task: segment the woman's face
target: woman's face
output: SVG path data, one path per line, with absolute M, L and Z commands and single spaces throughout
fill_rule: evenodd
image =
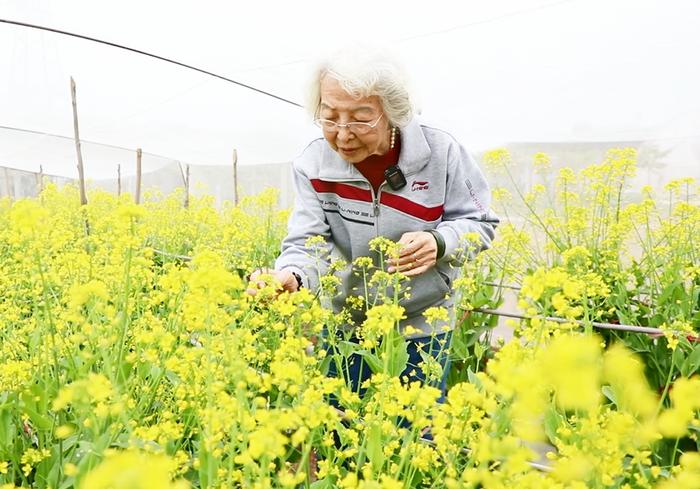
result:
M 329 76 L 325 76 L 321 81 L 321 99 L 319 117 L 341 124 L 352 122 L 362 122 L 373 123 L 382 116 L 383 112 L 379 98 L 375 96 L 366 97 L 355 99 L 345 91 L 337 80 Z M 390 148 L 390 126 L 385 114 L 368 134 L 357 135 L 345 127 L 338 128 L 336 132 L 324 130 L 324 136 L 330 145 L 344 160 L 354 164 L 362 161 L 372 154 L 385 154 Z

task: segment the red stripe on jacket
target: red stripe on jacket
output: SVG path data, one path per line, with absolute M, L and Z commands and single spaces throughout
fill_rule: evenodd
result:
M 371 192 L 368 190 L 358 188 L 351 185 L 335 182 L 324 181 L 319 179 L 311 179 L 311 183 L 315 191 L 319 193 L 333 193 L 343 198 L 367 202 L 372 202 Z
M 425 221 L 435 221 L 441 217 L 444 209 L 443 205 L 432 207 L 427 207 L 400 196 L 391 193 L 383 192 L 380 196 L 380 203 L 399 211 Z M 343 183 L 326 181 L 318 179 L 311 179 L 311 183 L 315 191 L 319 193 L 333 193 L 343 198 L 365 202 L 372 202 L 372 196 L 369 190 L 359 188 Z
M 442 216 L 444 207 L 441 205 L 433 207 L 427 207 L 400 196 L 394 194 L 383 192 L 380 197 L 380 203 L 387 206 L 425 221 L 434 221 L 438 219 Z

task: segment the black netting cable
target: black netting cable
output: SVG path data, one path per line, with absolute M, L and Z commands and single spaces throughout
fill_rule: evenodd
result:
M 77 38 L 121 49 L 150 57 L 202 73 L 240 86 L 298 107 L 303 107 L 300 104 L 271 93 L 215 73 L 184 63 L 161 56 L 140 50 L 115 43 L 79 34 L 48 27 L 0 18 L 0 23 L 2 23 L 24 27 L 41 30 Z

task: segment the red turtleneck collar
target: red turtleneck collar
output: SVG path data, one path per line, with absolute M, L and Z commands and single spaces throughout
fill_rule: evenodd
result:
M 379 186 L 385 181 L 384 171 L 391 166 L 397 164 L 399 157 L 401 144 L 400 143 L 400 137 L 396 137 L 395 144 L 388 152 L 383 155 L 372 155 L 362 161 L 355 164 L 355 166 L 360 172 L 370 183 L 377 193 Z

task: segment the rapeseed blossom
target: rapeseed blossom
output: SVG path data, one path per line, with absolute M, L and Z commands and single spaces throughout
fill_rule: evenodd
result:
M 166 457 L 146 454 L 130 451 L 108 455 L 105 460 L 86 476 L 79 484 L 79 488 L 84 489 L 184 489 L 188 486 L 184 481 L 172 482 L 170 474 L 172 467 L 172 463 Z
M 540 169 L 531 189 L 502 191 L 515 207 L 517 198 L 526 198 L 526 223 L 546 226 L 546 232 L 533 233 L 516 219 L 503 226 L 491 250 L 472 256 L 481 246 L 477 236 L 463 236 L 460 253 L 467 257 L 454 284 L 456 311 L 439 308 L 425 310 L 427 320 L 440 326 L 456 320 L 451 347 L 450 389 L 441 405 L 439 389 L 397 378 L 406 363 L 397 324 L 406 316 L 399 302 L 406 282 L 400 273 L 387 273 L 385 260 L 401 248 L 385 238 L 373 242 L 374 256 L 356 258 L 353 271 L 366 277 L 368 288 L 350 299 L 348 307 L 368 313 L 357 344 L 347 341 L 348 310 L 337 314 L 323 307 L 312 290 L 279 295 L 273 284 L 253 299 L 245 294 L 245 278 L 252 269 L 272 265 L 289 213 L 274 211 L 272 194 L 215 209 L 210 198 L 194 199 L 183 209 L 181 193 L 149 197 L 138 207 L 128 197 L 94 193 L 86 206 L 80 206 L 75 188 L 48 186 L 40 199 L 0 203 L 0 465 L 0 487 L 299 487 L 323 478 L 322 484 L 341 487 L 418 487 L 418 483 L 438 487 L 605 487 L 697 486 L 698 391 L 693 361 L 697 281 L 695 236 L 700 222 L 692 182 L 676 182 L 668 188 L 670 202 L 657 202 L 648 193 L 638 205 L 625 203 L 624 194 L 635 154 L 623 151 L 611 153 L 602 164 L 585 172 L 563 169 L 558 179 L 547 176 L 547 155 L 534 156 Z M 519 301 L 529 318 L 520 322 L 514 341 L 490 348 L 492 320 L 482 309 L 498 307 L 503 292 L 492 283 L 521 287 Z M 331 361 L 343 366 L 362 354 L 374 369 L 362 395 L 325 373 Z M 667 333 L 656 337 L 592 334 L 592 320 L 642 323 Z M 332 273 L 350 265 L 336 260 L 319 272 L 323 299 L 332 297 L 338 279 Z M 321 236 L 308 241 L 308 250 L 326 267 L 328 246 Z M 534 443 L 547 443 L 549 472 L 535 470 Z M 491 154 L 492 163 L 506 173 L 515 171 L 512 155 L 502 151 Z M 422 367 L 429 379 L 441 378 L 441 365 L 425 361 Z M 627 245 L 635 235 L 644 239 Z

